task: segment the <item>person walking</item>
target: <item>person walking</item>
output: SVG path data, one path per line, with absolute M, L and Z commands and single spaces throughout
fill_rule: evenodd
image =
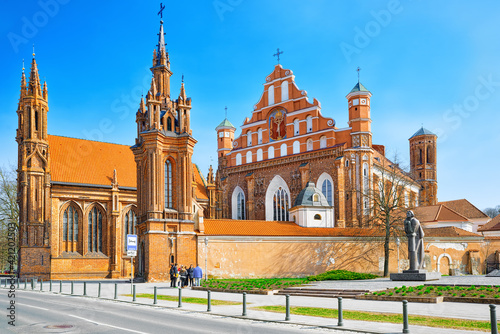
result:
M 192 263 L 189 268 L 187 270 L 187 275 L 188 283 L 190 283 L 186 285 L 193 287 L 194 279 L 193 275 L 194 269 Z
M 203 276 L 203 274 L 202 270 L 198 264 L 193 270 L 193 275 L 195 282 L 194 281 L 195 286 L 200 286 L 200 281 Z
M 186 286 L 187 282 L 187 270 L 185 266 L 181 266 L 181 270 L 180 274 L 181 280 L 181 288 L 184 288 Z
M 170 270 L 170 287 L 176 287 L 177 275 L 178 271 L 177 268 L 177 264 L 172 264 Z

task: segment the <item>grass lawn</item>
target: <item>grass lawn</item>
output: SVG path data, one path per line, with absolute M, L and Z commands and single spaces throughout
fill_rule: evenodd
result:
M 186 297 L 182 297 L 182 302 L 184 303 L 207 304 L 207 299 L 205 298 Z M 243 303 L 238 302 L 219 300 L 211 299 L 211 305 L 240 305 Z M 157 300 L 178 301 L 178 296 L 161 295 L 157 295 Z M 147 294 L 143 293 L 141 294 L 136 294 L 136 298 L 145 298 L 154 299 L 154 294 Z M 132 297 L 132 294 L 125 294 L 124 296 Z
M 440 327 L 458 329 L 487 331 L 491 329 L 489 321 L 480 321 L 459 319 L 409 315 L 409 325 L 418 325 L 432 327 Z M 343 310 L 343 319 L 380 322 L 398 323 L 402 325 L 403 323 L 403 316 L 399 314 L 369 312 L 357 311 L 349 311 Z M 309 307 L 291 307 L 290 312 L 291 314 L 332 318 L 338 318 L 338 311 L 335 309 L 317 308 Z M 285 313 L 286 310 L 284 306 L 261 306 L 252 308 L 255 309 L 283 313 Z
M 408 287 L 404 286 L 371 293 L 374 295 L 381 296 L 412 296 L 433 297 L 437 297 L 439 296 L 460 298 L 461 297 L 482 299 L 483 298 L 489 298 L 500 299 L 500 286 L 496 285 L 484 286 L 452 286 L 428 286 L 421 285 L 414 287 Z

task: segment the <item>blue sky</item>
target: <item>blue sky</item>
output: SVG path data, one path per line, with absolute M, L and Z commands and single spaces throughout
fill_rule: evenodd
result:
M 373 143 L 385 145 L 388 158 L 396 154 L 408 164 L 408 138 L 422 126 L 438 134 L 438 199 L 443 200 L 466 198 L 481 209 L 500 204 L 498 175 L 500 136 L 498 107 L 500 103 L 500 43 L 498 39 L 500 3 L 493 1 L 327 1 L 202 0 L 165 2 L 164 25 L 173 76 L 171 82 L 173 96 L 177 96 L 183 73 L 188 96 L 193 99 L 192 122 L 193 135 L 198 141 L 193 159 L 205 174 L 210 164 L 217 165 L 215 128 L 224 119 L 224 107 L 228 106 L 228 118 L 238 128 L 251 113 L 262 92 L 265 77 L 272 71 L 276 61 L 273 55 L 278 47 L 282 50 L 281 64 L 294 72 L 297 85 L 321 102 L 323 116 L 334 118 L 338 127 L 347 127 L 347 103 L 345 96 L 357 81 L 356 67 L 361 67 L 361 81 L 372 93 L 372 121 Z M 0 140 L 1 144 L 0 165 L 16 164 L 17 148 L 14 138 L 18 120 L 16 114 L 23 58 L 28 73 L 33 42 L 41 78 L 47 79 L 49 93 L 48 133 L 132 145 L 136 135 L 135 115 L 141 96 L 149 88 L 152 53 L 157 42 L 159 1 L 98 1 L 42 0 L 34 1 L 3 1 L 0 25 Z

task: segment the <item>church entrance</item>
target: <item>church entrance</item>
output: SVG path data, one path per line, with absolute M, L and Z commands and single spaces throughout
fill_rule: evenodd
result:
M 443 255 L 439 261 L 439 270 L 442 275 L 450 275 L 450 261 L 448 257 Z

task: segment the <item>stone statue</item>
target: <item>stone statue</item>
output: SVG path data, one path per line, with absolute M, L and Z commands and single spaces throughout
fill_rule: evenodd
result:
M 406 235 L 408 239 L 408 246 L 410 266 L 409 271 L 415 271 L 419 270 L 423 268 L 424 260 L 424 245 L 423 240 L 424 236 L 424 232 L 418 219 L 416 219 L 413 212 L 410 209 L 407 213 L 407 217 L 404 222 L 404 226 Z

